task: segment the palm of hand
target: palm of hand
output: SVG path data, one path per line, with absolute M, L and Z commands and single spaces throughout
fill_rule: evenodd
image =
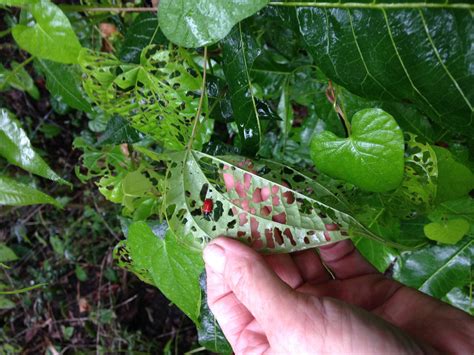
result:
M 262 257 L 239 243 L 227 238 L 221 238 L 211 244 L 222 249 L 227 256 L 224 264 L 216 268 L 207 267 L 209 304 L 236 353 L 293 352 L 307 353 L 330 352 L 377 352 L 386 350 L 401 352 L 420 352 L 435 349 L 452 352 L 469 352 L 474 344 L 467 342 L 474 329 L 472 319 L 467 315 L 438 301 L 406 287 L 380 274 L 359 254 L 350 241 L 345 241 L 320 249 L 320 256 L 313 250 L 291 254 L 266 256 Z M 455 327 L 449 327 L 448 321 Z

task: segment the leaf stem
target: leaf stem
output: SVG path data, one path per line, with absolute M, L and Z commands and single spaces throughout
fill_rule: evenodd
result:
M 188 143 L 187 149 L 189 152 L 192 148 L 192 145 L 196 134 L 200 116 L 201 115 L 202 107 L 205 95 L 206 95 L 206 85 L 207 63 L 207 47 L 204 47 L 204 51 L 203 58 L 204 56 L 203 65 L 203 73 L 201 89 L 201 94 L 194 122 L 194 124 L 189 142 Z
M 287 2 L 275 1 L 268 4 L 271 6 L 298 7 L 334 8 L 349 9 L 377 9 L 381 10 L 388 9 L 419 9 L 423 8 L 430 9 L 448 9 L 467 10 L 474 11 L 474 5 L 467 3 L 428 3 L 424 2 L 408 3 L 377 3 L 373 2 L 369 3 L 347 2 L 348 3 L 336 2 L 337 3 L 331 2 Z

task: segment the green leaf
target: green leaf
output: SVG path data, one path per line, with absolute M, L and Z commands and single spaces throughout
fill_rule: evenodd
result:
M 297 17 L 297 26 L 304 42 L 316 63 L 329 78 L 356 94 L 371 99 L 404 102 L 408 100 L 416 104 L 424 113 L 449 129 L 474 133 L 473 117 L 474 85 L 471 67 L 471 53 L 472 13 L 468 10 L 449 10 L 450 4 L 444 9 L 425 9 L 421 8 L 387 10 L 374 4 L 371 9 L 344 8 L 344 4 L 337 3 L 338 8 L 298 7 L 294 11 Z
M 4 263 L 17 260 L 18 258 L 12 249 L 11 249 L 4 243 L 0 243 L 0 263 Z
M 203 80 L 186 52 L 182 49 L 164 50 L 155 46 L 149 46 L 144 49 L 141 54 L 140 64 L 133 64 L 123 63 L 111 54 L 91 52 L 87 50 L 81 51 L 80 63 L 84 73 L 83 78 L 83 87 L 90 98 L 105 112 L 111 116 L 117 115 L 129 120 L 133 127 L 155 139 L 167 148 L 178 150 L 183 148 L 189 141 L 192 129 L 192 123 L 199 103 L 198 94 Z M 207 111 L 207 99 L 203 106 L 203 116 Z M 201 125 L 205 129 L 207 123 Z
M 33 80 L 29 74 L 25 69 L 23 65 L 20 64 L 15 61 L 11 63 L 12 70 L 8 70 L 4 68 L 2 64 L 0 64 L 0 91 L 6 90 L 9 86 L 13 88 L 18 90 L 27 92 L 31 97 L 35 99 L 39 99 L 40 94 L 37 87 L 35 85 Z
M 394 276 L 396 279 L 410 287 L 416 288 L 423 292 L 438 298 L 443 297 L 455 287 L 462 287 L 470 282 L 471 276 L 471 260 L 474 250 L 474 240 L 468 239 L 454 245 L 433 246 L 414 252 L 407 252 L 402 254 L 401 263 L 402 267 L 396 266 Z
M 258 151 L 261 140 L 261 133 L 260 113 L 257 108 L 250 76 L 250 71 L 255 60 L 261 51 L 254 38 L 242 28 L 240 23 L 231 32 L 221 43 L 223 54 L 223 68 L 228 85 L 234 118 L 237 124 L 240 140 L 240 146 L 244 154 L 253 155 Z
M 265 6 L 270 0 L 195 0 L 191 1 L 187 0 L 161 0 L 159 4 L 158 15 L 162 30 L 166 37 L 172 42 L 180 46 L 187 47 L 198 47 L 210 45 L 224 38 L 231 30 L 234 25 L 253 14 Z
M 464 165 L 455 161 L 451 153 L 447 149 L 433 145 L 433 148 L 436 153 L 438 165 L 438 184 L 437 189 L 436 202 L 440 203 L 449 200 L 453 200 L 467 195 L 474 187 L 474 174 Z
M 355 238 L 354 243 L 356 247 L 363 256 L 368 261 L 380 272 L 385 272 L 390 265 L 396 260 L 399 255 L 399 253 L 395 250 L 382 244 L 366 238 Z
M 197 324 L 199 323 L 199 315 L 201 303 L 201 291 L 199 283 L 199 276 L 203 269 L 203 263 L 201 253 L 191 250 L 187 245 L 180 243 L 172 233 L 168 231 L 164 239 L 157 237 L 146 223 L 142 222 L 136 222 L 129 227 L 128 244 L 130 250 L 130 254 L 135 263 L 141 268 L 147 270 L 152 277 L 154 283 L 163 293 L 169 299 L 174 303 Z
M 142 13 L 138 15 L 130 26 L 128 27 L 123 44 L 120 51 L 119 57 L 123 62 L 132 63 L 139 63 L 141 51 L 146 47 L 153 44 L 166 44 L 167 40 L 159 28 L 159 23 L 156 14 L 149 12 L 151 13 Z
M 0 155 L 6 158 L 9 163 L 18 166 L 27 171 L 51 180 L 66 183 L 63 179 L 58 176 L 36 152 L 35 152 L 25 131 L 21 128 L 20 123 L 15 116 L 5 109 L 0 109 Z
M 444 221 L 445 222 L 440 223 L 436 222 L 430 223 L 424 226 L 424 232 L 426 236 L 430 239 L 441 243 L 448 244 L 455 244 L 461 240 L 464 235 L 468 232 L 470 228 L 470 224 L 465 220 L 461 218 Z
M 3 177 L 0 176 L 0 205 L 24 206 L 29 205 L 38 204 L 42 204 L 46 203 L 55 205 L 57 207 L 61 208 L 60 204 L 54 199 L 48 195 L 34 188 L 24 184 L 16 182 L 16 181 L 9 178 Z
M 393 117 L 380 109 L 366 109 L 354 114 L 352 121 L 352 134 L 347 138 L 341 138 L 328 131 L 323 132 L 314 136 L 311 143 L 311 156 L 317 168 L 322 172 L 332 177 L 348 181 L 364 190 L 376 192 L 382 192 L 392 190 L 398 187 L 403 179 L 404 163 L 404 143 L 403 134 Z
M 38 1 L 39 0 L 0 0 L 0 4 L 3 4 L 9 6 L 20 6 L 29 5 Z
M 99 138 L 98 143 L 100 145 L 112 144 L 115 145 L 125 143 L 134 143 L 140 141 L 140 135 L 138 131 L 131 127 L 128 121 L 119 116 L 114 116 L 107 124 L 106 129 L 102 136 Z
M 290 252 L 332 243 L 353 236 L 364 236 L 380 239 L 365 228 L 346 212 L 348 208 L 346 203 L 327 189 L 310 178 L 284 165 L 266 160 L 254 161 L 238 156 L 215 157 L 196 151 L 169 154 L 170 163 L 166 179 L 165 201 L 166 217 L 173 234 L 186 241 L 191 242 L 199 249 L 210 240 L 223 235 L 238 239 L 264 253 Z M 203 199 L 213 199 L 213 212 L 209 218 L 202 214 Z
M 428 216 L 431 221 L 436 222 L 441 222 L 444 220 L 452 219 L 461 218 L 469 222 L 471 226 L 470 234 L 474 236 L 474 199 L 468 196 L 460 199 L 454 200 L 446 201 L 436 206 L 436 208 L 430 212 Z
M 12 29 L 12 35 L 20 47 L 37 57 L 63 63 L 77 63 L 77 60 L 81 46 L 74 32 L 68 19 L 64 14 L 59 7 L 47 0 L 39 0 L 28 4 L 27 8 L 33 16 L 34 20 L 27 23 L 22 23 L 15 25 Z
M 0 296 L 0 309 L 4 309 L 3 310 L 7 309 L 11 309 L 16 307 L 16 305 L 14 302 L 3 296 Z
M 55 97 L 59 97 L 68 105 L 80 111 L 89 113 L 92 112 L 91 106 L 85 97 L 85 95 L 81 89 L 80 84 L 80 73 L 77 66 L 73 66 L 46 60 L 37 60 L 41 71 L 44 73 L 46 80 L 46 86 L 49 92 Z

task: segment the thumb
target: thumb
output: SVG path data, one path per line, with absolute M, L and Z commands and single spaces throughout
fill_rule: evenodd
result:
M 250 248 L 237 241 L 230 238 L 223 237 L 213 241 L 204 249 L 204 259 L 207 267 L 215 273 L 222 276 L 225 285 L 248 310 L 264 330 L 286 325 L 289 317 L 294 317 L 297 299 L 296 293 L 286 284 L 276 276 L 260 255 Z

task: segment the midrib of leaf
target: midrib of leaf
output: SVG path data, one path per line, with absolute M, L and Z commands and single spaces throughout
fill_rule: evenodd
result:
M 252 85 L 249 73 L 249 70 L 247 60 L 246 51 L 242 34 L 241 22 L 239 22 L 239 28 L 240 42 L 243 54 L 243 60 L 245 67 L 245 72 L 247 79 L 249 90 L 256 119 L 259 132 L 259 145 L 261 145 L 262 134 L 261 129 L 260 120 L 256 106 L 255 101 L 255 99 L 252 90 Z
M 438 50 L 434 43 L 429 31 L 426 21 L 422 11 L 420 9 L 419 11 L 420 17 L 422 21 L 427 37 L 433 49 L 437 59 L 445 71 L 446 73 L 452 81 L 458 91 L 463 98 L 466 103 L 469 107 L 472 113 L 473 109 L 473 108 L 471 104 L 465 95 L 459 84 L 452 75 L 451 73 L 442 60 Z M 471 117 L 471 123 L 472 121 L 472 115 Z
M 408 71 L 406 68 L 405 64 L 401 57 L 394 39 L 393 36 L 386 11 L 383 8 L 382 11 L 386 24 L 388 34 L 393 47 L 397 57 L 412 87 L 415 91 L 435 113 L 439 116 L 440 116 L 439 112 L 436 110 L 426 98 L 418 89 L 414 84 Z
M 369 3 L 347 2 L 348 3 L 336 2 L 279 2 L 275 1 L 268 4 L 270 6 L 300 7 L 332 8 L 351 9 L 376 9 L 380 10 L 391 9 L 419 9 L 423 8 L 434 9 L 447 9 L 470 10 L 470 11 L 474 10 L 474 5 L 467 3 L 451 3 L 447 2 L 441 3 L 430 3 L 426 2 L 408 3 L 377 3 L 376 1 Z
M 383 91 L 388 93 L 393 99 L 396 99 L 391 92 L 386 89 L 370 72 L 366 63 L 363 55 L 359 45 L 353 24 L 352 17 L 350 10 L 348 9 L 347 11 L 348 13 L 351 30 L 357 50 L 362 61 L 364 67 L 368 76 L 376 83 L 381 87 Z M 365 81 L 365 77 L 364 79 L 361 84 Z
M 50 71 L 48 67 L 44 65 L 42 60 L 39 60 L 43 69 L 48 72 L 49 75 L 54 78 L 56 83 L 66 92 L 72 97 L 74 98 L 74 100 L 79 104 L 77 105 L 83 106 L 83 103 L 78 100 L 75 94 L 72 93 L 67 87 L 62 84 L 61 80 L 57 80 L 59 79 Z
M 469 247 L 473 242 L 474 241 L 470 241 L 462 248 L 454 254 L 439 268 L 421 284 L 418 288 L 419 290 L 423 289 L 426 284 L 430 281 L 438 274 L 446 268 L 448 267 L 448 266 L 451 262 L 453 260 L 457 257 L 462 253 L 463 253 L 465 249 Z

